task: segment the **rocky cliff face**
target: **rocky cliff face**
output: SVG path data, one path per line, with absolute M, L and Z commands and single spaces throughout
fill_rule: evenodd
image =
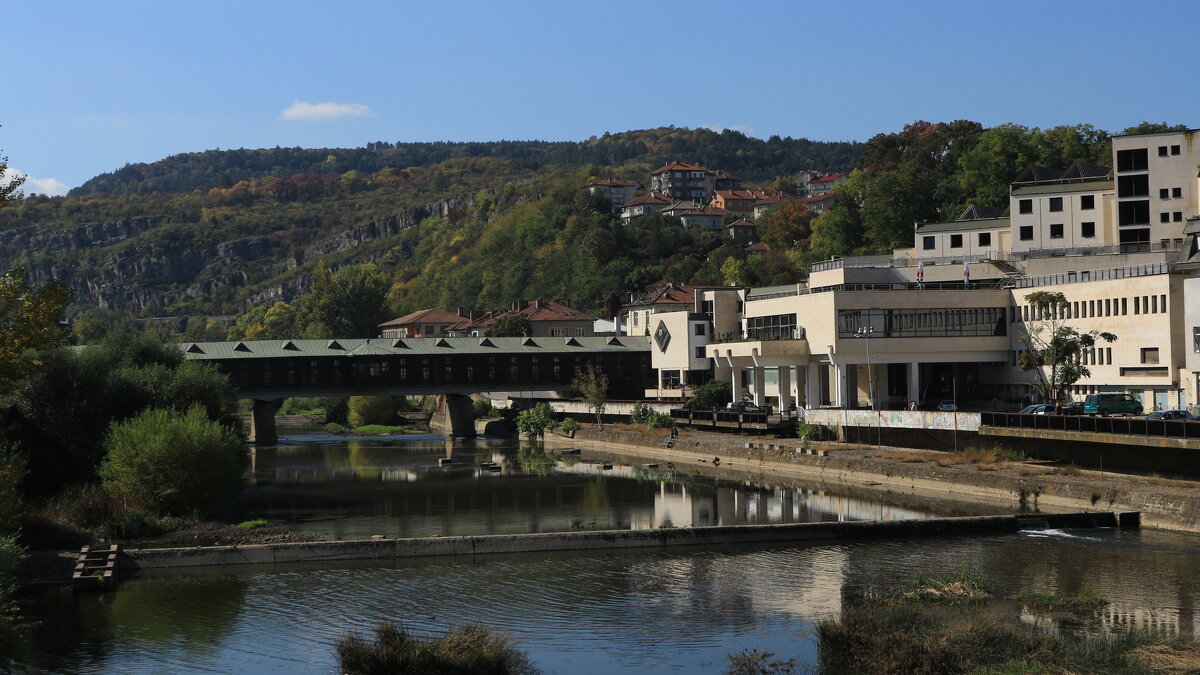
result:
M 471 205 L 472 195 L 463 195 L 410 209 L 360 225 L 310 243 L 298 254 L 278 244 L 269 236 L 253 236 L 195 247 L 153 237 L 153 230 L 173 223 L 159 215 L 67 226 L 59 224 L 30 226 L 0 232 L 0 266 L 23 265 L 33 282 L 42 284 L 56 278 L 67 282 L 75 291 L 74 311 L 90 307 L 102 307 L 136 315 L 161 314 L 161 310 L 190 300 L 207 301 L 219 298 L 217 313 L 237 313 L 247 305 L 294 300 L 308 288 L 311 278 L 296 269 L 328 255 L 352 250 L 382 238 L 398 235 L 432 216 L 444 216 Z M 277 280 L 258 289 L 269 279 Z

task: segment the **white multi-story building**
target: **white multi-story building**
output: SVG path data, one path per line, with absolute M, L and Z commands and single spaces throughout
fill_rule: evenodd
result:
M 1113 332 L 1119 339 L 1088 351 L 1082 359 L 1092 373 L 1072 387 L 1072 397 L 1100 391 L 1129 392 L 1142 399 L 1145 409 L 1194 406 L 1200 401 L 1200 200 L 1200 148 L 1193 144 L 1195 131 L 1114 137 L 1113 168 L 1078 163 L 1063 170 L 1030 167 L 1012 183 L 1007 209 L 971 208 L 954 222 L 915 224 L 913 246 L 886 255 L 836 259 L 815 265 L 807 282 L 780 287 L 747 289 L 696 289 L 692 310 L 679 316 L 647 315 L 646 333 L 667 338 L 652 347 L 661 382 L 697 382 L 708 376 L 733 380 L 735 396 L 774 406 L 898 407 L 947 399 L 985 405 L 995 398 L 1015 404 L 1034 398 L 1034 375 L 1015 367 L 1029 324 L 1039 320 L 1025 297 L 1036 290 L 1061 292 L 1069 304 L 1066 319 L 1079 329 Z M 708 321 L 703 337 L 694 325 Z

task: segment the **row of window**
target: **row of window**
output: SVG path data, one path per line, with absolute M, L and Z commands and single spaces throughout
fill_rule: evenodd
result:
M 920 309 L 838 310 L 838 337 L 843 338 L 867 337 L 878 338 L 933 337 L 1006 336 L 1005 313 L 1004 308 L 965 308 L 947 309 L 932 308 Z
M 1169 145 L 1169 155 L 1181 155 L 1181 145 Z M 1168 146 L 1158 146 L 1158 156 L 1168 156 Z
M 1079 210 L 1091 210 L 1095 208 L 1095 195 L 1080 195 Z M 1049 212 L 1062 212 L 1064 209 L 1064 197 L 1049 197 Z M 1033 213 L 1033 199 L 1020 199 L 1018 203 L 1018 212 L 1022 214 L 1029 214 Z
M 1079 236 L 1082 238 L 1094 238 L 1096 234 L 1095 222 L 1088 221 L 1080 223 L 1080 229 Z M 1018 228 L 1019 241 L 1029 241 L 1034 239 L 1035 231 L 1035 225 L 1023 225 Z M 1064 223 L 1049 224 L 1049 238 L 1054 239 L 1064 238 Z
M 1160 199 L 1178 198 L 1182 198 L 1182 187 L 1175 187 L 1173 188 L 1160 188 L 1159 193 Z
M 1072 301 L 1069 305 L 1049 308 L 1048 313 L 1041 308 L 1029 305 L 1019 305 L 1011 320 L 1029 321 L 1120 316 L 1129 315 L 1129 298 L 1105 298 L 1085 301 Z M 1168 309 L 1166 293 L 1158 295 L 1133 296 L 1133 315 L 1166 313 Z
M 992 233 L 988 232 L 977 233 L 977 242 L 979 247 L 984 247 L 991 246 L 992 242 Z M 951 234 L 949 237 L 949 248 L 962 248 L 964 241 L 964 234 Z M 932 250 L 936 248 L 936 236 L 931 235 L 923 236 L 922 243 L 923 250 Z
M 1160 212 L 1160 223 L 1177 222 L 1182 222 L 1182 212 L 1178 211 L 1172 212 Z

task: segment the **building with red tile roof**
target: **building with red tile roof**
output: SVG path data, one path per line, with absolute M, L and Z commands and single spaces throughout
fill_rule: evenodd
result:
M 623 203 L 620 208 L 620 217 L 627 225 L 635 218 L 657 212 L 674 204 L 675 200 L 666 194 L 651 192 Z
M 624 322 L 628 335 L 649 335 L 651 331 L 651 315 L 664 312 L 687 311 L 696 311 L 696 290 L 724 289 L 729 287 L 717 285 L 681 285 L 669 284 L 653 287 L 641 296 L 632 297 L 624 309 Z
M 809 181 L 809 189 L 810 195 L 817 195 L 832 192 L 836 184 L 844 182 L 849 178 L 845 173 L 836 173 L 834 174 L 825 175 Z
M 549 299 L 537 299 L 532 301 L 518 301 L 510 308 L 475 314 L 468 320 L 462 321 L 450 329 L 454 335 L 482 337 L 486 335 L 488 328 L 504 317 L 513 315 L 522 317 L 529 321 L 531 326 L 531 337 L 582 337 L 595 335 L 593 328 L 596 318 L 586 313 L 572 308 L 558 301 Z
M 463 315 L 438 309 L 423 309 L 405 315 L 379 325 L 382 337 L 387 338 L 420 337 L 441 335 L 453 326 L 465 320 Z
M 708 199 L 714 188 L 714 182 L 713 173 L 702 167 L 677 161 L 673 161 L 651 172 L 650 190 L 661 193 L 676 199 L 694 199 L 703 201 Z
M 612 205 L 612 215 L 618 215 L 622 205 L 633 199 L 636 192 L 642 185 L 635 181 L 627 181 L 610 178 L 605 178 L 594 181 L 584 186 L 591 194 L 603 196 L 609 200 Z

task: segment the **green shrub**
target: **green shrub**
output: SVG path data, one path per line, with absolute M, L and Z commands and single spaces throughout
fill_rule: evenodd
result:
M 330 422 L 325 425 L 325 429 L 328 433 L 335 434 L 343 434 L 349 432 L 349 428 L 341 424 L 334 422 Z
M 726 671 L 727 675 L 790 675 L 796 672 L 799 667 L 796 658 L 782 659 L 771 659 L 776 655 L 772 652 L 759 649 L 746 648 L 738 652 L 727 654 L 728 665 Z
M 630 415 L 630 423 L 635 424 L 649 424 L 651 417 L 655 414 L 654 410 L 644 403 L 638 402 L 633 405 Z
M 491 417 L 495 414 L 495 410 L 490 401 L 483 399 L 477 399 L 472 401 L 472 411 L 475 418 L 484 418 Z
M 262 519 L 254 519 L 241 522 L 237 526 L 238 528 L 247 529 L 252 529 L 264 527 L 268 524 L 266 520 Z
M 355 396 L 350 398 L 348 422 L 350 427 L 357 428 L 369 425 L 388 425 L 392 423 L 395 417 L 396 405 L 390 397 L 382 396 Z
M 647 423 L 647 429 L 670 428 L 675 426 L 675 421 L 673 417 L 667 413 L 663 413 L 655 411 L 652 411 Z
M 548 404 L 540 403 L 533 407 L 518 414 L 516 422 L 518 429 L 529 438 L 536 438 L 542 436 L 546 430 L 555 428 L 558 423 L 556 414 Z
M 478 624 L 467 624 L 439 637 L 418 637 L 410 635 L 404 628 L 386 622 L 375 629 L 375 640 L 368 641 L 357 635 L 347 635 L 338 641 L 337 648 L 340 670 L 347 675 L 400 675 L 411 674 L 464 675 L 529 675 L 540 672 L 526 654 L 516 648 L 511 638 Z
M 559 425 L 559 429 L 565 432 L 573 433 L 581 428 L 579 423 L 574 418 L 569 418 L 562 421 Z
M 819 440 L 824 437 L 824 429 L 819 425 L 814 425 L 799 421 L 796 426 L 796 433 L 798 438 L 805 440 Z
M 691 409 L 699 409 L 708 410 L 724 408 L 726 404 L 732 401 L 732 385 L 730 381 L 713 379 L 695 388 L 692 398 L 684 406 Z
M 141 504 L 160 514 L 189 514 L 212 515 L 224 513 L 233 508 L 243 484 L 246 455 L 241 439 L 229 428 L 211 421 L 200 406 L 193 406 L 184 415 L 162 409 L 150 409 L 127 421 L 112 424 L 106 441 L 107 455 L 99 471 L 107 491 L 123 500 Z
M 365 425 L 353 429 L 354 433 L 366 435 L 388 435 L 401 434 L 407 431 L 406 427 L 402 426 L 388 425 Z
M 286 398 L 281 406 L 280 413 L 286 415 L 309 414 L 316 414 L 311 412 L 322 408 L 321 399 L 317 398 Z

